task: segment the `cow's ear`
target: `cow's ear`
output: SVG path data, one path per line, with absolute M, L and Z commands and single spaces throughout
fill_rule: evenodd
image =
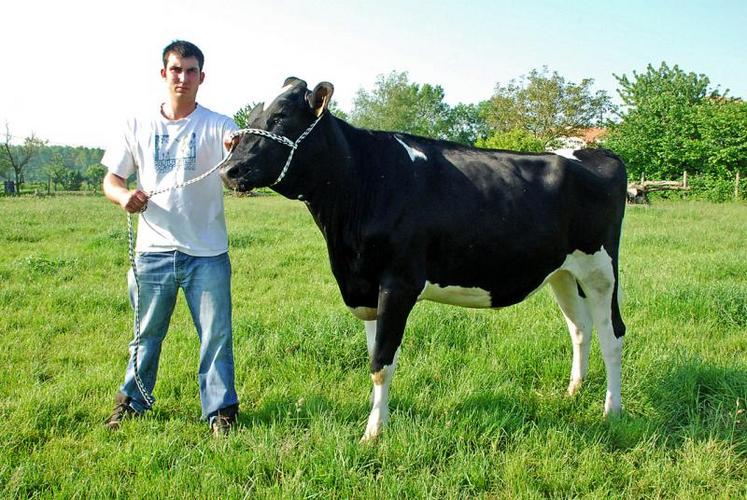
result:
M 295 86 L 300 84 L 304 87 L 308 86 L 307 85 L 305 81 L 296 77 L 290 76 L 284 81 L 283 86 L 284 87 L 289 86 L 287 85 Z
M 334 88 L 332 84 L 328 82 L 320 82 L 314 89 L 308 98 L 310 106 L 317 117 L 327 110 L 334 90 Z

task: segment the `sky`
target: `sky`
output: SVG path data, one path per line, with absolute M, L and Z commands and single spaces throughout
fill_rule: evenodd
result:
M 275 94 L 287 76 L 303 78 L 311 87 L 324 80 L 336 86 L 333 98 L 343 110 L 350 111 L 357 91 L 373 89 L 378 75 L 405 70 L 411 82 L 442 85 L 448 104 L 475 103 L 490 98 L 497 83 L 506 83 L 544 66 L 576 84 L 586 77 L 594 79 L 594 90 L 604 90 L 616 99 L 618 86 L 614 75 L 644 73 L 648 64 L 677 64 L 683 70 L 709 76 L 712 86 L 747 99 L 747 0 L 520 0 L 413 1 L 409 0 L 277 0 L 265 2 L 250 0 L 131 0 L 118 2 L 78 0 L 9 0 L 0 10 L 0 46 L 4 49 L 0 93 L 0 131 L 4 138 L 6 122 L 16 143 L 32 133 L 52 144 L 104 148 L 119 132 L 126 116 L 156 108 L 166 97 L 160 74 L 162 48 L 176 38 L 195 42 L 205 54 L 205 80 L 197 96 L 201 105 L 230 116 L 247 104 Z

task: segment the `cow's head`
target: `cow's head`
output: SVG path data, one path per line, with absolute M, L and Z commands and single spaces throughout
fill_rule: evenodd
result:
M 327 109 L 333 93 L 333 85 L 327 82 L 320 83 L 311 91 L 303 80 L 291 77 L 285 81 L 278 96 L 269 103 L 261 103 L 255 106 L 247 120 L 249 128 L 239 132 L 233 139 L 230 152 L 220 169 L 223 182 L 227 187 L 241 191 L 247 191 L 257 187 L 271 186 L 280 181 L 285 173 L 284 168 L 293 169 L 292 165 L 296 160 L 292 155 L 298 156 L 295 149 L 302 150 L 311 146 L 314 129 L 308 132 L 310 139 L 300 139 L 322 116 Z

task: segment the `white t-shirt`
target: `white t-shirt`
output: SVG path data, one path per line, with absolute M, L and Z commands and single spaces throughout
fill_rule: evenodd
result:
M 168 120 L 157 110 L 149 115 L 128 119 L 122 135 L 106 150 L 102 162 L 111 172 L 125 179 L 137 171 L 138 187 L 147 193 L 183 183 L 208 171 L 223 159 L 226 153 L 223 144 L 224 136 L 238 128 L 230 118 L 198 105 L 188 117 L 178 120 Z M 218 170 L 207 177 L 188 186 L 158 194 L 149 199 L 147 210 L 140 215 L 136 247 L 137 252 L 160 252 L 176 250 L 194 256 L 215 256 L 228 251 L 228 241 L 224 215 L 223 190 Z

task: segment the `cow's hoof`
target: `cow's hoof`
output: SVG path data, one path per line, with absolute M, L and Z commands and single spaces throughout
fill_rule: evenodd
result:
M 576 380 L 571 380 L 571 381 L 568 387 L 567 392 L 569 396 L 574 396 L 580 389 L 582 385 L 583 381 L 582 379 L 574 379 Z
M 622 410 L 622 404 L 618 401 L 613 401 L 608 397 L 605 403 L 604 417 L 608 418 L 612 418 L 617 417 L 621 414 Z
M 365 443 L 376 441 L 381 434 L 385 424 L 388 419 L 388 411 L 384 411 L 374 408 L 370 414 L 365 432 L 360 442 Z
M 372 425 L 369 423 L 363 436 L 360 441 L 361 444 L 365 444 L 372 443 L 376 442 L 381 435 L 382 427 L 381 423 L 376 424 Z

